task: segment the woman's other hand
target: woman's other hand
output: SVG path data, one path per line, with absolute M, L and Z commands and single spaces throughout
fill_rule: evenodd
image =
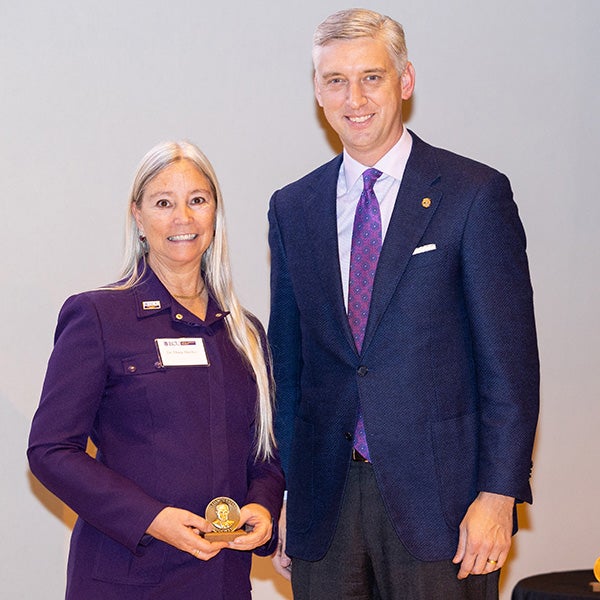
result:
M 272 519 L 271 515 L 267 509 L 261 505 L 256 503 L 251 503 L 244 506 L 240 509 L 240 521 L 239 526 L 247 525 L 252 527 L 251 531 L 245 535 L 239 536 L 229 543 L 229 548 L 237 550 L 251 550 L 265 544 L 271 539 L 272 533 Z

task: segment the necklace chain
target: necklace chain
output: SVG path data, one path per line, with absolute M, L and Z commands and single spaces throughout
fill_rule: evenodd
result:
M 203 280 L 201 289 L 196 293 L 192 295 L 181 295 L 171 294 L 176 298 L 181 299 L 185 299 L 190 300 L 200 296 L 204 291 L 205 287 L 205 283 Z

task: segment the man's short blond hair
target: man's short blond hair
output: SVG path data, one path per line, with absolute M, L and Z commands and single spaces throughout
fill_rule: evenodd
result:
M 408 62 L 408 58 L 403 27 L 397 22 L 389 17 L 367 9 L 347 9 L 335 13 L 326 18 L 317 28 L 313 37 L 313 47 L 312 51 L 313 63 L 316 68 L 321 48 L 331 42 L 337 40 L 350 40 L 365 37 L 383 40 L 390 56 L 395 64 L 399 74 L 403 73 Z

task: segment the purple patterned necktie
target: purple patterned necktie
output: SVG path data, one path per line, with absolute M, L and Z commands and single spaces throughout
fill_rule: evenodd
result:
M 369 313 L 374 278 L 382 243 L 382 229 L 379 203 L 373 190 L 373 186 L 382 173 L 376 169 L 370 168 L 363 173 L 364 186 L 356 210 L 353 228 L 350 262 L 350 268 L 348 302 L 348 319 L 358 353 L 360 353 L 363 341 Z M 361 410 L 360 412 L 354 438 L 354 447 L 365 459 L 370 460 Z

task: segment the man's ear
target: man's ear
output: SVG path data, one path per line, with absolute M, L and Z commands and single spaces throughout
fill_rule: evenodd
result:
M 315 97 L 320 107 L 323 107 L 321 92 L 317 77 L 317 73 L 315 72 L 313 79 L 314 91 Z
M 414 90 L 415 84 L 415 71 L 412 63 L 408 62 L 401 76 L 401 96 L 403 100 L 408 100 L 412 95 Z

